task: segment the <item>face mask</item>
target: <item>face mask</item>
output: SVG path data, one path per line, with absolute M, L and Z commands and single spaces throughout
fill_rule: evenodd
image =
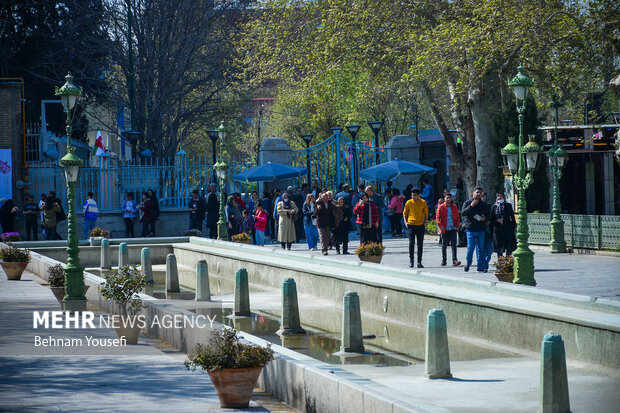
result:
M 501 200 L 496 201 L 501 204 L 505 202 L 502 198 Z

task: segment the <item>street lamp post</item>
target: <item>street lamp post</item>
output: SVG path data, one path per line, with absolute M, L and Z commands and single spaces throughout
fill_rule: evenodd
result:
M 376 162 L 378 165 L 379 161 L 378 142 L 378 137 L 379 133 L 384 123 L 383 121 L 370 121 L 372 122 L 368 122 L 368 124 L 372 130 L 374 134 L 374 145 L 376 152 Z
M 310 156 L 309 149 L 311 141 L 314 135 L 310 134 L 304 134 L 303 133 L 302 138 L 306 144 L 306 160 L 307 178 L 307 182 L 310 186 L 311 180 Z
M 516 104 L 519 122 L 519 143 L 518 148 L 514 143 L 514 139 L 509 139 L 509 143 L 502 150 L 502 154 L 506 156 L 509 167 L 513 175 L 514 185 L 519 194 L 518 205 L 517 248 L 514 252 L 514 283 L 525 284 L 535 286 L 536 282 L 534 276 L 534 254 L 530 249 L 528 243 L 529 234 L 528 230 L 527 217 L 526 189 L 533 183 L 533 172 L 536 167 L 538 155 L 541 149 L 534 141 L 534 135 L 529 135 L 529 141 L 524 147 L 524 116 L 528 87 L 533 86 L 534 81 L 525 75 L 523 66 L 519 66 L 517 75 L 507 85 L 513 89 L 516 97 Z M 526 167 L 529 172 L 526 174 Z
M 213 129 L 212 130 L 208 130 L 207 133 L 211 141 L 212 145 L 212 162 L 213 166 L 212 181 L 214 184 L 216 181 L 216 175 L 215 166 L 217 162 L 216 149 L 216 143 L 218 139 L 219 135 L 217 130 Z
M 59 162 L 64 169 L 67 183 L 68 215 L 67 264 L 65 268 L 65 295 L 63 299 L 63 311 L 86 311 L 86 298 L 84 294 L 84 285 L 83 268 L 80 264 L 76 217 L 75 212 L 75 188 L 79 173 L 79 169 L 83 162 L 75 153 L 75 148 L 71 144 L 71 111 L 75 105 L 78 97 L 82 95 L 82 88 L 74 85 L 72 76 L 69 72 L 66 76 L 66 83 L 60 88 L 56 87 L 54 94 L 61 97 L 61 101 L 67 113 L 66 122 L 67 144 L 67 153 Z
M 568 154 L 558 142 L 558 132 L 559 108 L 563 106 L 561 102 L 557 100 L 555 94 L 550 104 L 551 108 L 551 112 L 554 122 L 554 142 L 552 147 L 548 152 L 548 158 L 553 180 L 553 198 L 552 219 L 550 223 L 550 236 L 551 234 L 550 249 L 550 253 L 566 253 L 566 244 L 564 234 L 564 222 L 561 216 L 561 206 L 559 182 L 566 158 Z
M 352 150 L 353 174 L 353 184 L 352 188 L 355 190 L 358 182 L 357 179 L 358 172 L 357 155 L 357 145 L 356 136 L 360 129 L 360 125 L 347 125 L 346 128 L 350 134 L 354 143 Z
M 226 185 L 226 178 L 229 167 L 223 155 L 223 144 L 227 131 L 223 121 L 217 130 L 220 143 L 220 161 L 213 166 L 219 179 L 220 189 L 220 207 L 218 224 L 218 240 L 228 240 L 227 231 L 227 226 L 225 218 L 225 205 L 226 199 L 225 195 Z

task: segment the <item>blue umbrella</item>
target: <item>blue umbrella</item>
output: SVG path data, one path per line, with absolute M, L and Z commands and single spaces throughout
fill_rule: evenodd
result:
M 363 179 L 368 180 L 386 181 L 391 180 L 401 175 L 412 175 L 433 174 L 437 173 L 437 169 L 412 162 L 395 159 L 363 170 L 359 172 L 359 176 Z
M 307 174 L 307 169 L 303 168 L 269 162 L 269 163 L 257 166 L 249 169 L 234 176 L 232 180 L 244 182 L 246 181 L 253 182 L 260 182 L 282 180 L 296 177 Z

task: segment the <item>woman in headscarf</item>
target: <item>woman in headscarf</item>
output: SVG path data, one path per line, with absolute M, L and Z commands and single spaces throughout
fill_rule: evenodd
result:
M 15 205 L 12 199 L 5 200 L 3 197 L 0 201 L 0 223 L 2 227 L 2 233 L 10 232 L 14 232 L 15 215 L 18 209 Z
M 43 206 L 44 214 L 44 222 L 46 233 L 46 240 L 57 240 L 57 213 L 61 211 L 61 209 L 59 205 L 52 196 L 48 196 Z
M 490 222 L 494 251 L 501 257 L 505 252 L 508 257 L 516 248 L 516 239 L 515 235 L 516 221 L 511 203 L 505 202 L 505 197 L 503 193 L 496 193 L 496 201 L 491 207 L 491 213 Z
M 299 210 L 296 204 L 289 199 L 289 194 L 285 192 L 282 196 L 282 200 L 277 205 L 277 211 L 279 218 L 278 241 L 280 242 L 283 249 L 291 250 L 291 245 L 296 239 L 295 224 L 296 216 Z
M 242 219 L 241 215 L 238 211 L 239 209 L 233 195 L 230 195 L 227 200 L 225 211 L 227 225 L 227 229 L 228 239 L 230 241 L 232 236 L 238 234 L 239 230 L 238 229 Z

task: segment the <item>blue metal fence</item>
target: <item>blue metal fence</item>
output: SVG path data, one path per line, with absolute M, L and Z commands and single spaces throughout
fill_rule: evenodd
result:
M 387 161 L 387 157 L 383 148 L 375 148 L 362 143 L 353 141 L 337 131 L 324 141 L 307 149 L 293 151 L 293 165 L 306 168 L 306 158 L 310 155 L 310 168 L 311 176 L 318 180 L 319 187 L 334 190 L 338 188 L 340 184 L 347 183 L 351 188 L 355 188 L 357 184 L 354 174 L 355 170 L 360 171 L 367 168 Z
M 172 160 L 140 160 L 129 162 L 120 162 L 103 157 L 98 159 L 99 166 L 81 168 L 76 193 L 76 207 L 79 211 L 88 191 L 93 191 L 100 211 L 118 211 L 127 192 L 134 192 L 136 201 L 140 201 L 142 192 L 152 189 L 156 192 L 161 208 L 187 208 L 191 190 L 205 188 L 213 179 L 213 165 L 206 156 L 189 156 L 181 152 Z M 56 162 L 37 162 L 29 165 L 28 176 L 30 192 L 37 198 L 41 194 L 53 190 L 66 205 L 66 186 L 63 168 Z M 242 155 L 237 157 L 225 157 L 230 168 L 228 173 L 229 177 L 254 166 L 249 156 Z M 248 192 L 247 184 L 234 182 L 228 178 L 227 189 L 229 193 L 237 191 Z

